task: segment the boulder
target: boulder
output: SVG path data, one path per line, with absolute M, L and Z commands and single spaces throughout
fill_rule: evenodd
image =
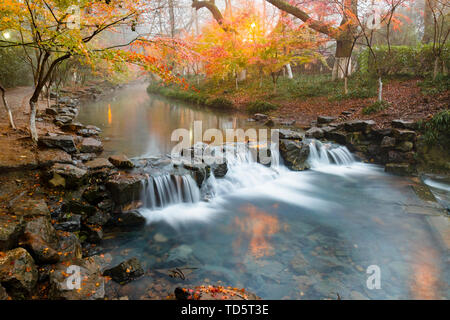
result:
M 407 141 L 401 141 L 396 147 L 397 150 L 404 152 L 408 152 L 413 150 L 414 146 L 413 142 Z
M 298 140 L 302 140 L 302 135 L 298 132 L 292 130 L 286 129 L 279 129 L 279 138 L 282 139 Z
M 81 215 L 77 214 L 67 214 L 69 215 L 65 215 L 65 216 L 62 220 L 55 223 L 54 226 L 56 230 L 71 232 L 73 232 L 80 231 L 81 225 Z
M 312 128 L 306 131 L 305 136 L 309 138 L 311 138 L 320 139 L 324 137 L 324 131 L 320 128 L 316 127 L 312 127 Z
M 132 174 L 122 174 L 111 177 L 106 183 L 106 187 L 110 192 L 113 200 L 116 204 L 121 205 L 126 204 L 139 199 L 141 194 L 146 177 L 144 175 Z
M 105 279 L 98 270 L 99 269 L 92 260 L 76 260 L 70 262 L 70 266 L 67 262 L 57 264 L 50 275 L 49 284 L 49 298 L 59 300 L 93 300 L 104 299 L 105 295 Z M 78 278 L 80 282 L 76 282 Z
M 345 131 L 350 132 L 354 132 L 358 131 L 362 132 L 367 133 L 372 129 L 375 124 L 376 123 L 372 120 L 356 120 L 352 121 L 349 121 L 344 123 L 344 127 Z
M 81 244 L 78 238 L 74 233 L 63 231 L 56 231 L 57 235 L 59 244 L 58 249 L 58 253 L 60 256 L 60 261 L 64 261 L 78 259 L 82 258 L 82 249 Z
M 109 276 L 116 282 L 123 284 L 127 283 L 143 275 L 144 271 L 138 259 L 136 258 L 132 258 L 127 260 L 112 268 L 105 270 L 103 274 L 105 276 Z
M 397 140 L 402 141 L 408 141 L 413 142 L 416 140 L 417 136 L 416 132 L 411 130 L 394 129 L 393 132 L 394 135 Z
M 41 167 L 49 167 L 55 164 L 56 163 L 63 163 L 70 164 L 72 163 L 72 159 L 71 155 L 66 152 L 62 150 L 56 149 L 44 149 L 46 150 L 41 150 L 37 152 L 38 165 Z
M 381 147 L 386 149 L 395 147 L 396 143 L 396 139 L 392 137 L 386 136 L 382 139 L 381 143 Z
M 329 140 L 333 141 L 339 144 L 344 145 L 347 143 L 347 136 L 344 132 L 338 131 L 332 131 L 326 132 L 325 130 L 325 138 Z
M 81 161 L 83 162 L 92 160 L 96 158 L 97 156 L 97 154 L 93 153 L 80 153 L 78 154 L 74 154 L 73 157 L 74 160 Z
M 38 278 L 38 271 L 31 255 L 23 248 L 17 248 L 6 252 L 4 255 L 0 255 L 0 283 L 7 291 L 10 296 L 15 299 L 24 299 L 29 298 L 34 291 Z
M 86 235 L 86 239 L 89 243 L 93 243 L 96 244 L 101 242 L 103 238 L 103 231 L 102 227 L 98 225 L 94 225 L 86 223 L 82 225 L 82 233 L 85 237 Z
M 21 216 L 11 215 L 0 215 L 0 251 L 6 251 L 17 247 L 19 238 L 22 232 L 22 227 L 23 229 L 22 222 L 23 220 Z
M 73 120 L 74 116 L 70 115 L 59 115 L 55 117 L 54 121 L 56 125 L 61 126 L 62 126 L 69 123 Z
M 253 119 L 256 121 L 265 121 L 269 119 L 269 116 L 265 114 L 257 113 L 253 115 Z
M 49 172 L 51 176 L 49 182 L 51 186 L 56 187 L 60 186 L 68 188 L 75 188 L 81 185 L 86 181 L 87 175 L 87 171 L 85 170 L 69 164 L 56 163 L 50 168 Z
M 101 141 L 100 140 L 89 137 L 83 139 L 80 146 L 80 152 L 85 153 L 99 153 L 103 151 L 103 146 Z
M 418 128 L 418 124 L 415 122 L 411 120 L 394 119 L 396 120 L 392 120 L 391 124 L 393 128 L 402 129 L 416 130 Z
M 291 140 L 284 139 L 280 139 L 280 153 L 283 158 L 286 165 L 289 169 L 297 171 L 302 171 L 309 168 L 309 164 L 307 162 L 308 157 L 310 152 L 309 145 L 304 142 L 298 142 Z
M 43 136 L 39 137 L 39 143 L 47 147 L 54 148 L 58 148 L 68 153 L 75 153 L 78 151 L 77 150 L 73 137 L 69 135 L 57 135 L 55 136 Z
M 124 155 L 113 155 L 108 158 L 109 162 L 111 162 L 115 167 L 120 168 L 129 169 L 134 167 L 133 161 L 132 163 L 129 158 Z
M 227 174 L 228 170 L 228 166 L 226 161 L 223 161 L 223 163 L 217 164 L 213 164 L 212 167 L 213 173 L 216 178 L 221 178 L 225 176 Z
M 10 208 L 10 212 L 16 216 L 27 218 L 41 217 L 45 217 L 50 218 L 50 213 L 47 204 L 44 199 L 19 199 L 12 204 Z
M 107 212 L 97 211 L 97 212 L 86 219 L 86 223 L 88 224 L 102 226 L 106 225 L 109 221 L 111 217 L 109 213 Z
M 137 210 L 132 210 L 130 211 L 124 212 L 117 215 L 112 218 L 111 219 L 111 223 L 115 226 L 120 228 L 129 229 L 139 228 L 145 226 L 146 222 L 146 220 L 144 216 Z
M 53 107 L 50 107 L 45 109 L 45 114 L 50 115 L 57 115 L 58 113 L 58 112 L 57 108 Z
M 85 163 L 85 165 L 88 169 L 93 170 L 97 170 L 105 168 L 113 168 L 113 166 L 111 162 L 108 159 L 104 158 L 96 158 Z
M 38 217 L 26 223 L 23 234 L 20 239 L 20 244 L 26 248 L 32 255 L 37 263 L 44 264 L 55 263 L 59 261 L 58 248 L 58 239 L 56 231 L 47 217 Z
M 332 122 L 336 120 L 338 118 L 331 116 L 318 116 L 317 119 L 317 124 L 327 124 Z
M 84 216 L 89 216 L 94 214 L 97 210 L 95 207 L 87 203 L 78 200 L 72 199 L 63 203 L 62 208 L 61 208 L 64 213 L 72 214 L 76 214 Z
M 82 195 L 82 198 L 92 205 L 96 205 L 109 197 L 108 193 L 103 185 L 90 185 L 89 187 L 85 189 Z

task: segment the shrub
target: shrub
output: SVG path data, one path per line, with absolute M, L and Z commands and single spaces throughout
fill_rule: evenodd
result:
M 426 79 L 419 83 L 419 87 L 421 87 L 421 90 L 423 94 L 428 95 L 433 95 L 441 93 L 446 91 L 449 90 L 450 86 L 450 75 L 438 75 L 435 80 L 431 79 Z
M 251 114 L 259 113 L 263 113 L 275 110 L 279 107 L 278 106 L 268 102 L 260 101 L 254 101 L 256 102 L 251 102 L 247 107 L 246 109 L 248 113 L 253 113 Z
M 225 98 L 221 97 L 217 97 L 219 98 L 214 98 L 207 100 L 206 105 L 209 107 L 217 109 L 221 109 L 225 110 L 229 109 L 233 109 L 234 107 L 233 103 L 229 100 Z
M 390 106 L 390 105 L 388 102 L 384 101 L 378 101 L 364 108 L 363 107 L 362 113 L 366 115 L 372 114 L 383 110 Z
M 423 136 L 426 143 L 430 145 L 437 144 L 445 148 L 447 148 L 450 144 L 450 109 L 446 109 L 434 115 L 432 119 L 427 122 L 422 123 L 421 128 L 423 131 Z
M 22 48 L 14 48 L 2 48 L 0 51 L 0 81 L 5 87 L 9 87 L 24 86 L 33 84 L 33 78 L 32 71 L 30 67 L 25 61 L 25 57 L 24 52 Z

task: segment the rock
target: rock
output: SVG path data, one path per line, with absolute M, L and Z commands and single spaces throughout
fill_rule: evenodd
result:
M 417 136 L 416 132 L 411 130 L 394 129 L 393 132 L 394 135 L 396 139 L 397 139 L 400 141 L 410 141 L 412 142 L 416 140 Z
M 122 284 L 127 283 L 143 275 L 144 271 L 138 259 L 136 258 L 131 258 L 110 269 L 105 270 L 103 274 L 105 276 L 109 276 L 115 281 Z
M 336 120 L 337 119 L 336 117 L 328 116 L 318 116 L 317 119 L 317 124 L 327 124 L 332 122 Z
M 347 136 L 345 133 L 338 131 L 331 131 L 329 132 L 325 132 L 325 138 L 329 140 L 333 141 L 339 144 L 344 145 L 347 143 Z
M 99 153 L 103 151 L 103 146 L 101 141 L 97 139 L 92 138 L 88 137 L 90 138 L 84 138 L 81 144 L 80 148 L 80 152 L 85 153 Z
M 73 122 L 72 120 L 72 122 L 65 124 L 62 125 L 61 128 L 64 131 L 74 132 L 78 132 L 78 131 L 83 129 L 84 127 L 84 125 L 79 122 Z
M 406 163 L 414 163 L 415 161 L 414 156 L 414 152 L 403 152 L 393 151 L 393 150 L 388 152 L 388 162 L 399 163 L 405 162 Z
M 370 132 L 370 131 L 376 123 L 372 120 L 355 120 L 353 121 L 349 121 L 344 123 L 344 127 L 347 132 L 353 132 L 360 131 L 366 133 Z
M 21 216 L 11 215 L 0 215 L 0 251 L 6 251 L 15 248 L 18 244 L 18 240 L 22 232 L 22 222 L 23 220 Z
M 396 149 L 404 152 L 408 152 L 414 149 L 414 144 L 412 142 L 408 141 L 401 141 L 396 147 Z
M 113 217 L 111 220 L 113 224 L 114 225 L 118 227 L 127 229 L 128 228 L 139 228 L 145 226 L 146 222 L 146 220 L 138 210 L 132 210 L 130 211 L 124 212 L 118 215 Z
M 45 217 L 38 217 L 26 223 L 23 234 L 20 239 L 20 244 L 26 248 L 32 255 L 38 264 L 47 264 L 59 262 L 59 257 L 57 249 L 58 247 L 58 240 L 56 232 L 49 219 Z
M 109 197 L 108 193 L 106 192 L 106 188 L 102 185 L 91 185 L 87 188 L 86 188 L 82 195 L 82 198 L 92 205 L 96 205 Z
M 5 288 L 4 287 L 0 285 L 0 301 L 3 300 L 10 300 L 11 298 L 7 293 Z
M 101 242 L 103 238 L 103 231 L 101 226 L 97 225 L 87 224 L 83 224 L 82 227 L 82 233 L 86 236 L 86 240 L 90 243 L 94 243 L 95 244 Z
M 391 124 L 393 128 L 402 129 L 416 130 L 418 128 L 418 124 L 411 120 L 406 120 L 396 119 L 391 122 Z
M 37 200 L 35 199 L 25 199 L 21 200 L 19 199 L 10 206 L 10 212 L 17 216 L 26 218 L 35 217 L 41 217 L 39 216 L 50 218 L 50 213 L 47 205 L 44 199 Z
M 382 139 L 381 143 L 381 147 L 387 149 L 387 148 L 391 148 L 395 147 L 396 143 L 396 139 L 388 136 L 386 136 Z
M 58 222 L 54 224 L 55 229 L 63 231 L 72 232 L 80 231 L 81 227 L 81 215 L 77 214 L 70 214 L 62 221 Z
M 49 167 L 55 164 L 56 163 L 63 163 L 70 164 L 72 163 L 72 159 L 71 155 L 66 152 L 62 150 L 56 149 L 46 149 L 44 150 L 38 151 L 37 156 L 38 161 L 38 165 L 41 167 Z
M 298 132 L 292 130 L 286 129 L 279 129 L 279 138 L 282 139 L 298 140 L 302 140 L 303 139 L 302 135 Z
M 67 201 L 63 204 L 61 210 L 65 213 L 72 214 L 76 214 L 84 216 L 89 216 L 95 214 L 97 210 L 94 206 L 78 200 L 72 200 L 72 199 Z
M 155 234 L 153 238 L 156 242 L 163 243 L 167 242 L 168 240 L 169 239 L 160 233 L 156 233 L 158 234 Z
M 78 259 L 82 259 L 82 249 L 81 244 L 78 238 L 74 233 L 63 231 L 57 231 L 57 235 L 59 243 L 58 250 L 60 254 L 60 261 L 64 261 Z
M 111 217 L 109 213 L 108 212 L 104 212 L 98 211 L 96 213 L 91 216 L 87 218 L 86 222 L 89 224 L 94 225 L 103 226 L 107 224 Z
M 56 108 L 52 107 L 48 108 L 46 108 L 45 111 L 46 114 L 49 115 L 56 115 L 58 114 L 58 110 Z
M 406 176 L 410 175 L 415 172 L 414 171 L 410 164 L 406 163 L 387 163 L 385 167 L 385 172 L 391 173 L 397 175 Z
M 93 170 L 98 170 L 104 168 L 113 168 L 113 167 L 112 163 L 105 158 L 96 158 L 85 163 L 85 165 L 88 169 Z
M 97 132 L 98 134 L 102 132 L 102 131 L 99 127 L 92 125 L 86 125 L 86 127 L 85 125 L 86 129 L 93 130 Z
M 134 167 L 133 161 L 132 163 L 129 158 L 124 155 L 112 155 L 114 156 L 110 156 L 108 159 L 115 167 L 120 168 L 126 168 L 124 169 L 130 168 L 130 169 Z
M 87 171 L 69 164 L 65 164 L 55 163 L 48 172 L 53 176 L 49 181 L 51 186 L 56 187 L 60 186 L 68 188 L 75 188 L 83 184 L 87 177 Z
M 58 126 L 62 126 L 69 123 L 73 120 L 74 116 L 70 115 L 60 115 L 55 117 L 54 121 Z
M 253 115 L 253 119 L 257 121 L 265 121 L 269 119 L 269 116 L 265 114 L 258 113 Z
M 112 200 L 108 198 L 108 199 L 103 200 L 97 204 L 97 207 L 101 210 L 105 212 L 109 212 L 113 210 L 114 204 Z
M 82 161 L 83 162 L 92 160 L 96 158 L 98 156 L 94 153 L 81 153 L 77 154 L 74 154 L 73 157 L 74 160 Z
M 309 138 L 311 138 L 320 139 L 324 137 L 324 131 L 320 128 L 316 127 L 312 127 L 312 128 L 307 131 L 306 130 L 305 136 Z
M 0 283 L 7 291 L 10 296 L 15 299 L 22 299 L 29 298 L 34 291 L 38 278 L 38 271 L 30 254 L 23 248 L 17 248 L 6 252 L 4 256 L 0 256 Z
M 50 275 L 49 299 L 66 300 L 92 300 L 103 299 L 105 296 L 105 279 L 98 270 L 98 268 L 93 267 L 93 261 L 78 260 L 76 261 L 72 261 L 70 265 L 66 263 L 60 263 L 55 266 L 54 271 Z M 80 283 L 79 289 L 77 288 L 76 275 L 79 275 Z
M 106 183 L 107 188 L 110 192 L 113 200 L 116 204 L 121 205 L 129 203 L 135 200 L 139 200 L 143 187 L 146 177 L 142 175 L 132 174 L 122 174 L 115 176 L 111 177 Z
M 214 164 L 212 167 L 213 173 L 216 178 L 221 178 L 225 176 L 227 174 L 228 170 L 228 166 L 226 161 L 222 161 L 224 162 L 220 164 Z
M 52 148 L 58 148 L 68 153 L 73 153 L 77 152 L 77 150 L 73 137 L 69 135 L 58 135 L 56 136 L 43 136 L 39 137 L 39 143 L 42 145 Z
M 309 164 L 307 162 L 308 157 L 310 152 L 309 145 L 303 142 L 297 142 L 290 140 L 284 139 L 280 139 L 280 153 L 283 158 L 285 163 L 289 169 L 297 171 L 301 171 L 309 168 Z

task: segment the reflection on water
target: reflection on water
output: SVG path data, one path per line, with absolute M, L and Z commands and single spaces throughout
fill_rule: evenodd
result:
M 138 85 L 118 92 L 106 101 L 102 100 L 90 103 L 82 107 L 78 118 L 80 122 L 97 126 L 103 129 L 102 136 L 108 138 L 104 145 L 106 154 L 110 154 L 120 150 L 130 157 L 159 155 L 169 153 L 177 142 L 171 142 L 170 138 L 174 130 L 180 128 L 189 129 L 192 139 L 194 121 L 202 121 L 203 132 L 210 128 L 227 129 L 246 128 L 249 124 L 243 115 L 234 115 L 215 113 L 203 109 L 189 108 L 178 102 L 169 102 L 161 98 L 150 97 L 145 90 L 145 85 Z
M 148 270 L 190 267 L 196 268 L 182 284 L 186 286 L 222 281 L 223 286 L 244 287 L 266 299 L 335 299 L 337 293 L 344 299 L 441 299 L 450 298 L 448 285 L 450 281 L 447 256 L 436 241 L 424 216 L 404 213 L 403 205 L 421 203 L 411 188 L 410 179 L 387 175 L 379 167 L 358 163 L 350 163 L 342 166 L 322 165 L 306 172 L 291 172 L 281 166 L 276 170 L 250 164 L 235 166 L 228 177 L 214 183 L 218 195 L 210 201 L 187 204 L 181 203 L 159 210 L 147 210 L 143 212 L 150 224 L 145 230 L 102 243 L 117 261 L 135 256 L 140 259 Z M 191 129 L 193 120 L 203 120 L 204 128 L 232 128 L 246 124 L 246 120 L 236 116 L 220 115 L 149 97 L 142 87 L 127 90 L 117 96 L 115 101 L 99 102 L 83 109 L 79 120 L 100 126 L 111 140 L 105 144 L 107 152 L 123 152 L 131 156 L 169 152 L 171 144 L 169 138 L 173 129 L 180 127 Z M 367 286 L 367 266 L 376 265 L 381 268 L 381 289 L 370 290 Z M 167 291 L 172 291 L 180 282 L 160 274 L 154 274 L 149 285 L 162 281 Z M 137 280 L 128 294 L 138 299 L 147 286 Z M 242 181 L 238 189 L 233 181 Z M 110 102 L 111 118 L 107 115 Z

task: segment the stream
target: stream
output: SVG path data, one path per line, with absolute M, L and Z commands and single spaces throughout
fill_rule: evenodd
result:
M 385 174 L 382 167 L 356 161 L 346 148 L 312 141 L 313 146 L 309 161 L 312 169 L 301 172 L 290 171 L 281 163 L 274 162 L 270 167 L 259 164 L 248 154 L 239 154 L 228 160 L 229 170 L 224 178 L 209 178 L 201 190 L 187 177 L 181 182 L 182 188 L 162 178 L 151 185 L 165 192 L 166 198 L 155 201 L 149 188 L 143 196 L 144 206 L 141 211 L 149 223 L 144 230 L 121 235 L 105 242 L 105 248 L 118 261 L 135 256 L 151 270 L 163 270 L 171 268 L 184 268 L 191 271 L 182 285 L 216 284 L 219 280 L 223 285 L 248 289 L 264 299 L 352 299 L 448 299 L 450 278 L 448 253 L 439 242 L 429 224 L 427 215 L 406 213 L 405 205 L 426 206 L 411 187 L 412 179 Z M 255 127 L 255 123 L 247 121 L 247 116 L 218 113 L 148 95 L 143 84 L 124 88 L 99 101 L 86 104 L 81 108 L 78 121 L 101 127 L 105 150 L 104 154 L 124 153 L 131 158 L 150 157 L 168 154 L 175 143 L 170 141 L 172 131 L 178 128 L 192 130 L 194 121 L 202 120 L 204 130 L 210 128 L 226 129 Z M 448 208 L 449 183 L 429 179 L 425 181 L 434 190 L 439 201 Z M 374 267 L 380 271 L 379 286 L 374 287 L 367 283 Z M 211 196 L 209 201 L 202 201 L 200 194 L 206 190 Z M 181 279 L 168 279 L 169 284 L 177 285 Z

